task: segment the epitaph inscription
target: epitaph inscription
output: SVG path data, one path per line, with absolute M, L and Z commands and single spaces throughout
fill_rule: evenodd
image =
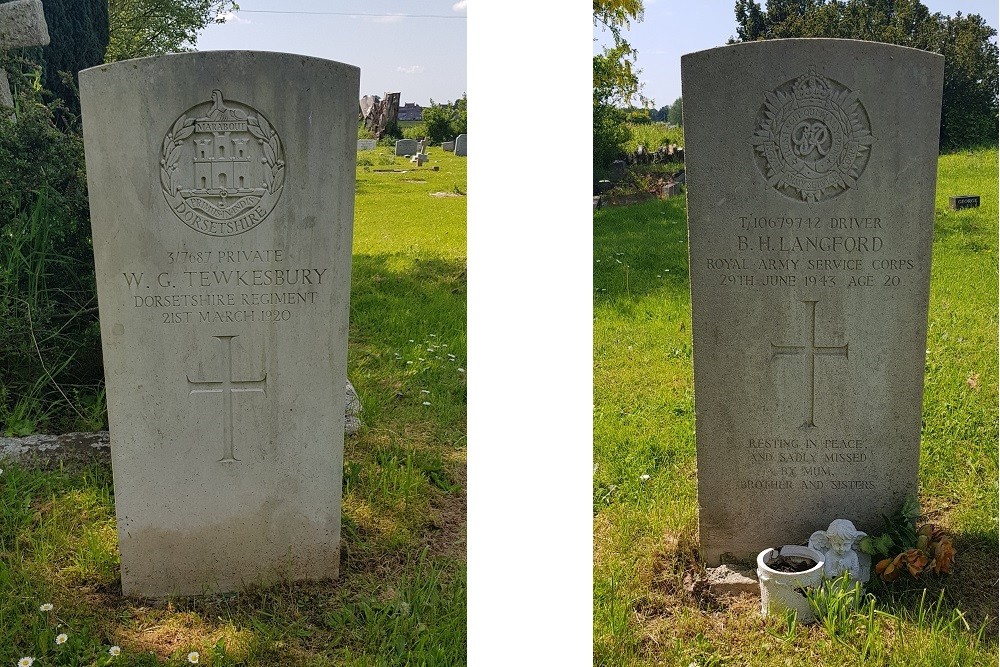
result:
M 282 192 L 285 174 L 284 154 L 278 133 L 262 114 L 245 104 L 224 99 L 221 89 L 211 92 L 211 101 L 193 107 L 177 118 L 163 140 L 160 162 L 160 176 L 163 193 L 175 216 L 193 230 L 212 236 L 231 236 L 243 233 L 257 226 L 271 213 Z

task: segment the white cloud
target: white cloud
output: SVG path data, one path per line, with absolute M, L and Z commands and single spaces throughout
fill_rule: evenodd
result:
M 460 0 L 452 6 L 453 11 L 460 11 L 467 8 L 468 0 Z
M 402 14 L 388 14 L 388 15 L 376 17 L 372 20 L 377 23 L 397 23 L 403 21 L 404 15 Z
M 412 65 L 407 67 L 401 66 L 396 67 L 397 71 L 402 72 L 408 74 L 416 74 L 424 72 L 424 66 L 418 65 Z

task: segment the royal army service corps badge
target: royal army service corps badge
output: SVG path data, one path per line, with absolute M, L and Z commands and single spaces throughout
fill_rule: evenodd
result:
M 263 115 L 248 105 L 224 99 L 221 90 L 213 90 L 210 101 L 192 107 L 176 120 L 164 138 L 160 160 L 160 177 L 164 197 L 176 217 L 193 230 L 212 236 L 234 236 L 254 228 L 270 214 L 279 199 L 284 185 L 285 165 L 281 142 L 276 131 Z
M 782 194 L 797 201 L 814 202 L 835 197 L 854 187 L 865 169 L 873 142 L 868 115 L 857 94 L 834 80 L 817 74 L 811 69 L 809 73 L 792 80 L 765 94 L 765 101 L 758 113 L 754 133 L 750 140 L 758 169 L 769 185 Z

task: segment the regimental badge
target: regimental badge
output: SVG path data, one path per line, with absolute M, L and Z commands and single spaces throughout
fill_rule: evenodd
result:
M 797 201 L 814 202 L 835 197 L 855 186 L 867 166 L 873 140 L 868 115 L 856 93 L 832 79 L 819 75 L 811 67 L 810 72 L 765 94 L 765 102 L 758 112 L 754 133 L 750 140 L 758 170 L 779 193 Z
M 248 231 L 262 222 L 276 205 L 284 186 L 285 164 L 281 142 L 276 131 L 263 115 L 248 105 L 224 99 L 221 90 L 213 90 L 210 101 L 194 106 L 178 118 L 163 140 L 160 164 L 160 177 L 164 197 L 176 217 L 193 230 L 212 236 L 232 236 Z

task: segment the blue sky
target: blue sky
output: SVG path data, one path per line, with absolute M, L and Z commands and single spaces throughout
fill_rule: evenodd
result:
M 246 49 L 284 52 L 320 57 L 359 66 L 361 70 L 361 94 L 382 95 L 386 91 L 401 92 L 402 101 L 426 105 L 431 98 L 436 102 L 454 101 L 466 92 L 466 47 L 467 39 L 466 0 L 239 0 L 240 10 L 223 25 L 211 25 L 202 32 L 197 43 L 198 50 Z
M 705 0 L 701 2 L 679 2 L 675 0 L 644 0 L 644 21 L 633 25 L 625 37 L 638 52 L 638 64 L 641 71 L 640 80 L 644 82 L 643 94 L 654 100 L 657 109 L 671 103 L 681 95 L 680 78 L 680 57 L 684 54 L 724 45 L 729 38 L 736 36 L 735 0 Z M 953 16 L 958 10 L 965 14 L 980 14 L 990 26 L 997 28 L 1000 5 L 994 0 L 923 0 L 923 4 L 932 11 Z M 608 35 L 595 28 L 594 54 L 599 52 Z

